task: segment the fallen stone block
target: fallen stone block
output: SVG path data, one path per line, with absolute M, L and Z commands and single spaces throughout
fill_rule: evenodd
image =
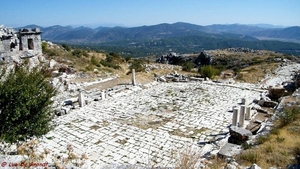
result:
M 224 159 L 227 158 L 231 158 L 236 155 L 240 153 L 242 151 L 242 147 L 239 145 L 234 144 L 230 143 L 226 143 L 220 150 L 218 153 L 219 157 L 224 158 Z
M 285 88 L 281 87 L 269 87 L 268 92 L 269 90 L 269 96 L 274 99 L 277 99 L 283 96 L 284 96 L 285 92 Z
M 249 141 L 249 137 L 253 135 L 252 134 L 251 131 L 250 131 L 246 129 L 234 126 L 231 126 L 229 132 L 230 132 L 230 136 L 228 140 L 229 143 L 232 143 L 240 145 L 243 143 L 245 143 L 248 139 Z

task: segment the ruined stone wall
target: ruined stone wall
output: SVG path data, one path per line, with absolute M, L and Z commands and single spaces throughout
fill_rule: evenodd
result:
M 42 50 L 41 43 L 42 45 L 41 39 L 41 35 L 40 37 L 41 32 L 39 28 L 28 29 L 26 28 L 20 29 L 17 33 L 14 29 L 10 28 L 7 28 L 3 26 L 0 26 L 0 63 L 8 63 L 12 61 L 12 57 L 19 57 L 22 59 L 35 56 L 42 55 Z
M 41 35 L 40 37 L 41 32 L 38 28 L 35 28 L 31 29 L 20 29 L 18 33 L 19 38 L 20 42 L 20 50 L 24 51 L 28 51 L 33 52 L 33 54 L 37 55 L 38 54 L 42 54 L 41 41 Z

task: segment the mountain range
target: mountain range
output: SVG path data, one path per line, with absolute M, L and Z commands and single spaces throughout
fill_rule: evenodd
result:
M 158 54 L 165 51 L 172 50 L 180 53 L 187 52 L 195 52 L 200 50 L 231 47 L 248 47 L 256 49 L 263 49 L 272 50 L 300 55 L 300 27 L 296 26 L 283 28 L 277 27 L 271 27 L 267 25 L 245 25 L 237 24 L 223 25 L 219 24 L 204 26 L 180 22 L 172 24 L 163 23 L 161 24 L 148 26 L 130 27 L 96 27 L 98 28 L 80 27 L 62 26 L 58 25 L 47 27 L 43 27 L 36 25 L 28 25 L 23 27 L 39 27 L 43 33 L 42 34 L 42 39 L 60 43 L 90 47 L 101 50 L 116 50 L 131 55 L 137 54 L 140 56 L 144 51 L 146 55 L 151 54 Z

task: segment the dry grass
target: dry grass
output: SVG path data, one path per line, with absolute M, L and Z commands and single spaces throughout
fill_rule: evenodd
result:
M 285 168 L 287 165 L 295 163 L 294 156 L 295 156 L 293 152 L 295 149 L 300 148 L 300 131 L 293 132 L 292 128 L 298 127 L 300 130 L 300 125 L 299 121 L 295 121 L 281 129 L 276 129 L 276 132 L 270 135 L 268 140 L 261 144 L 260 144 L 258 148 L 249 149 L 242 152 L 238 157 L 239 163 L 243 165 L 250 165 L 254 163 L 258 164 L 262 168 L 276 167 L 280 167 Z
M 255 83 L 263 79 L 264 79 L 265 75 L 268 74 L 272 74 L 272 71 L 278 68 L 279 63 L 262 63 L 262 64 L 251 66 L 248 67 L 243 69 L 239 72 L 237 76 L 237 80 L 243 81 L 249 83 Z

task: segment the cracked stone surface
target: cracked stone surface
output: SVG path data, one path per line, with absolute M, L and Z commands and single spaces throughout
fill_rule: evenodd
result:
M 113 164 L 126 164 L 170 166 L 176 164 L 176 154 L 179 150 L 195 144 L 201 150 L 202 145 L 196 143 L 207 142 L 218 139 L 223 139 L 224 145 L 227 141 L 225 136 L 229 131 L 229 127 L 232 120 L 232 108 L 239 105 L 242 98 L 247 100 L 249 104 L 255 99 L 259 99 L 261 94 L 267 90 L 261 90 L 262 84 L 257 84 L 237 83 L 233 84 L 215 83 L 208 81 L 203 82 L 173 83 L 162 83 L 154 82 L 144 86 L 145 89 L 135 86 L 113 94 L 105 100 L 91 102 L 89 105 L 71 111 L 66 115 L 55 118 L 56 127 L 43 138 L 41 140 L 41 145 L 50 149 L 56 153 L 65 151 L 68 143 L 73 144 L 75 152 L 80 153 L 86 153 L 91 161 L 91 168 L 101 168 Z M 300 69 L 299 64 L 279 68 L 277 73 L 274 78 L 268 76 L 265 81 L 265 85 L 276 84 L 291 78 L 291 71 Z
M 146 89 L 141 89 L 137 87 L 119 93 L 102 101 L 93 102 L 87 106 L 73 110 L 69 114 L 55 118 L 57 126 L 45 136 L 41 143 L 46 147 L 57 152 L 64 151 L 67 144 L 72 143 L 77 153 L 87 153 L 92 163 L 92 168 L 97 167 L 102 167 L 113 163 L 126 164 L 143 164 L 145 165 L 159 163 L 161 165 L 174 163 L 173 158 L 175 151 L 188 145 L 200 142 L 207 142 L 213 139 L 215 135 L 228 132 L 232 117 L 232 107 L 237 105 L 241 102 L 241 98 L 245 98 L 248 100 L 258 99 L 261 92 L 257 90 L 252 90 L 256 85 L 245 84 L 237 86 L 235 85 L 217 84 L 212 82 L 192 82 L 188 83 L 157 83 Z

